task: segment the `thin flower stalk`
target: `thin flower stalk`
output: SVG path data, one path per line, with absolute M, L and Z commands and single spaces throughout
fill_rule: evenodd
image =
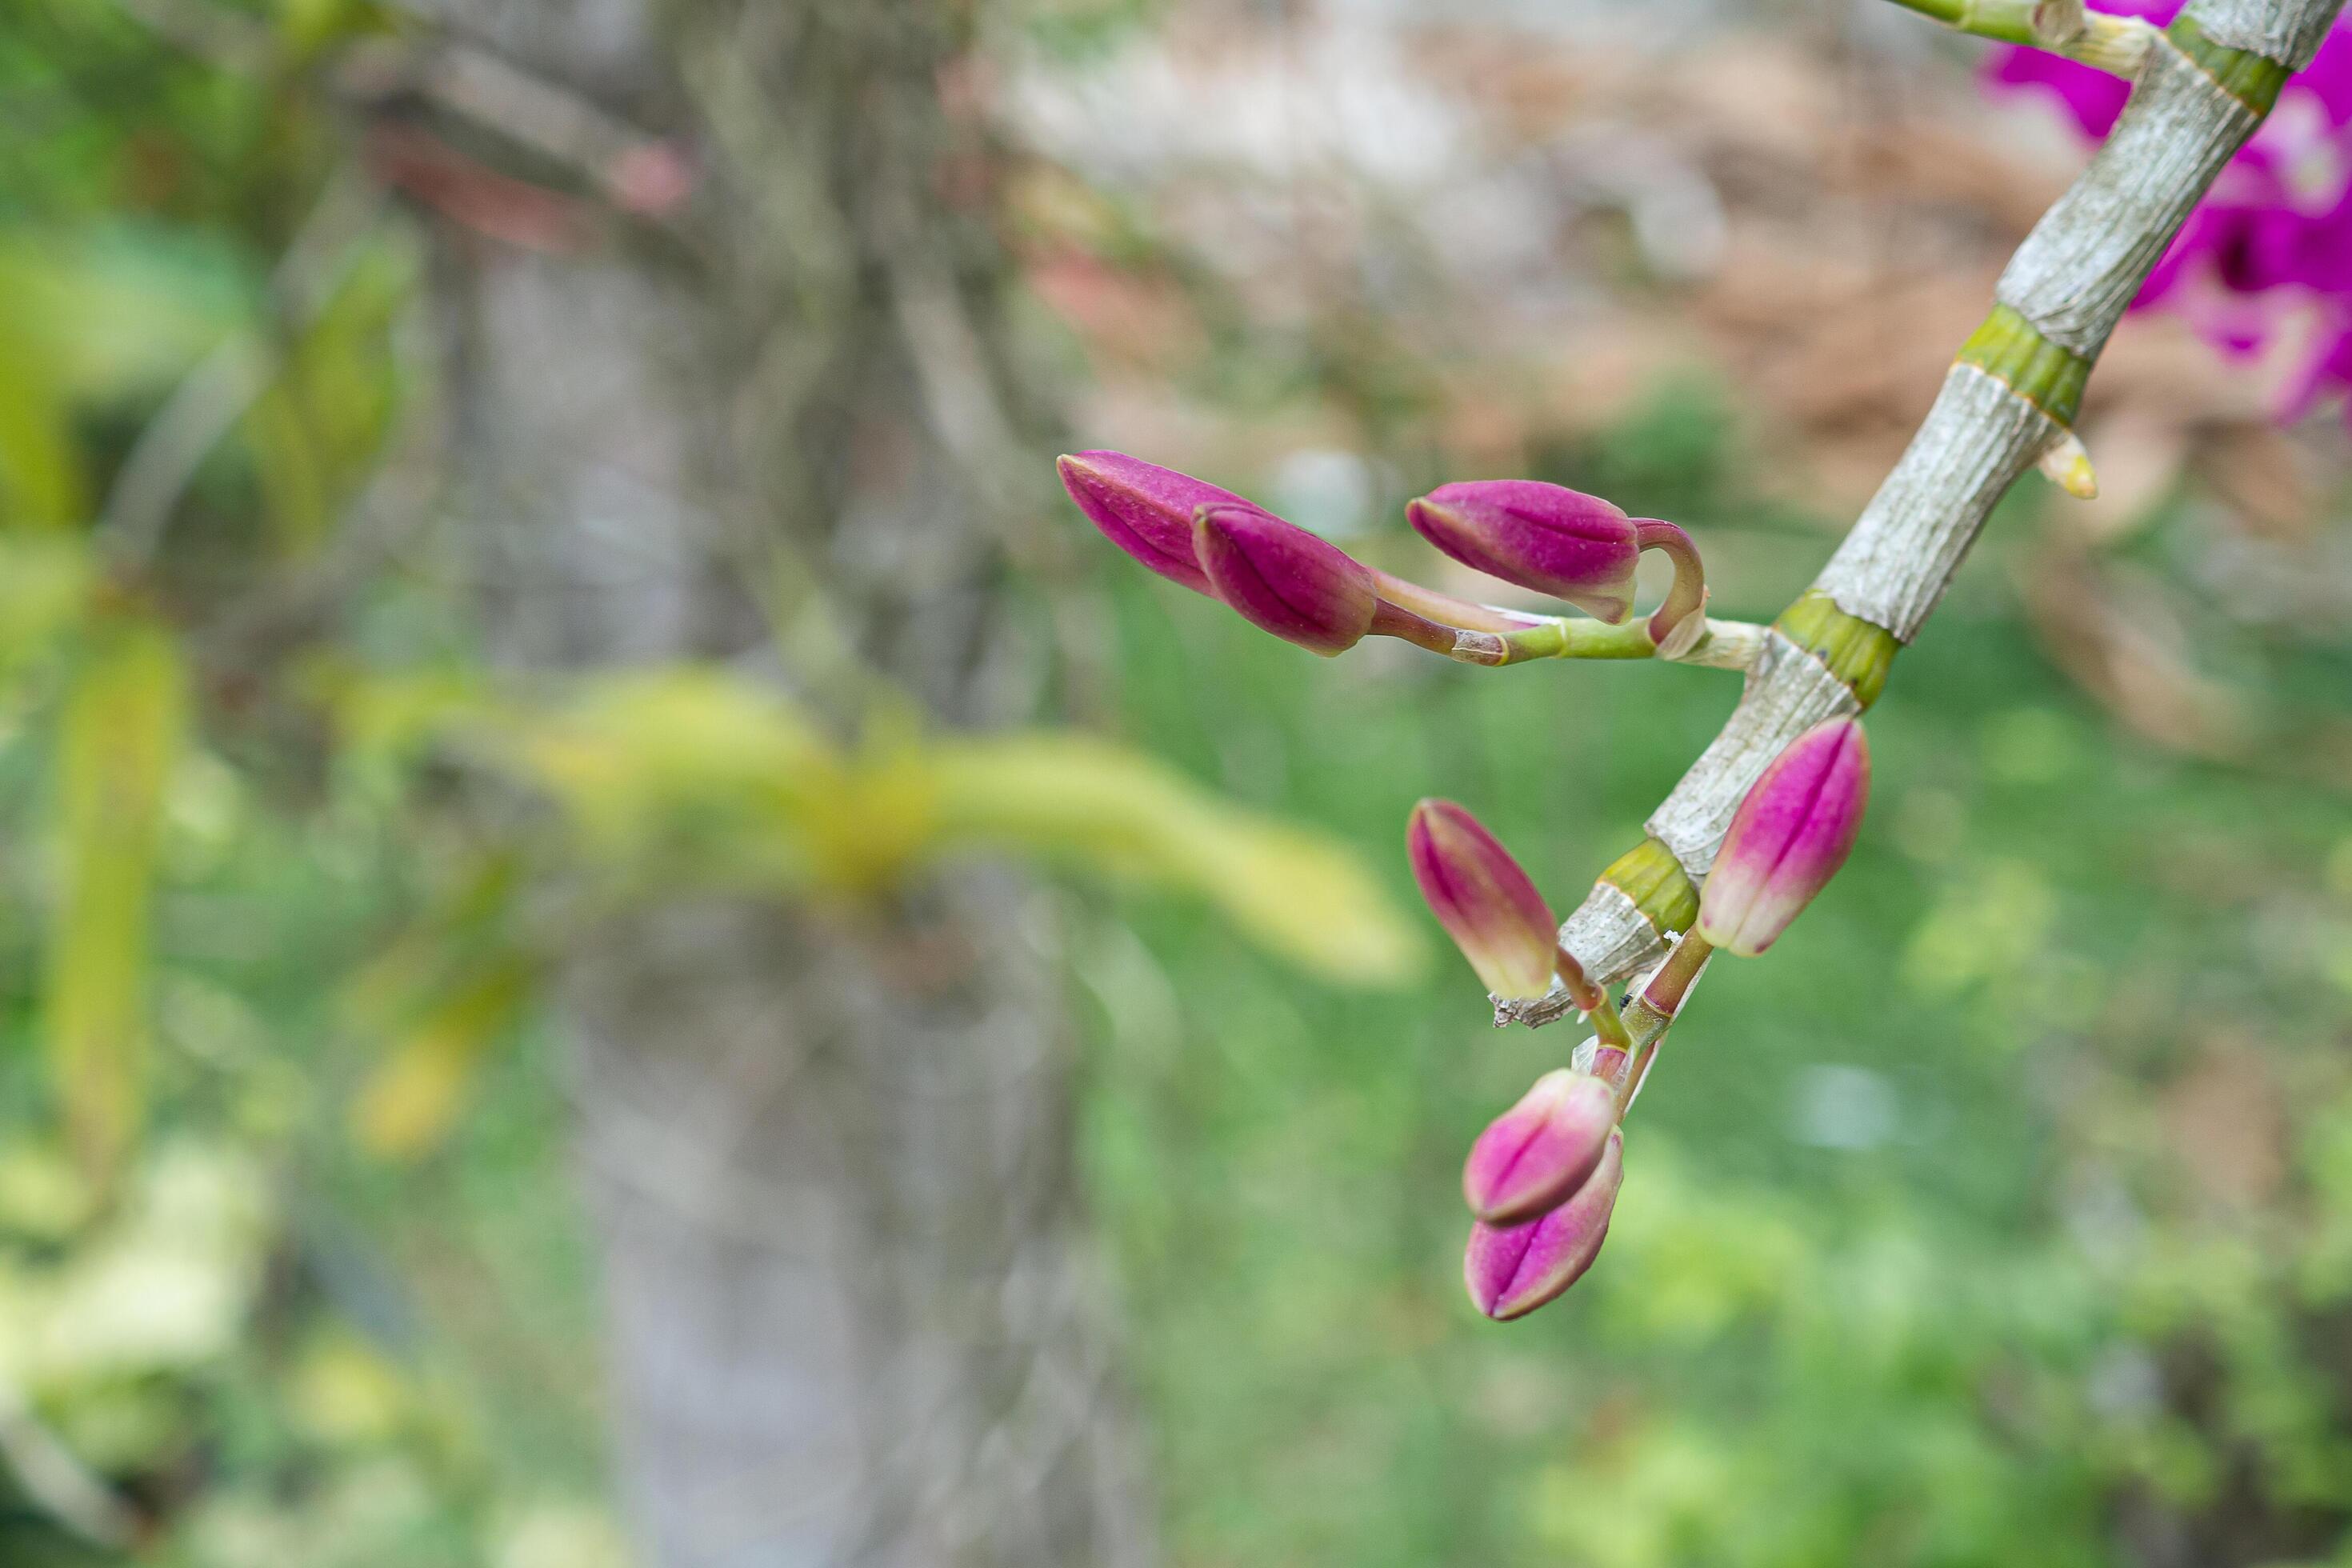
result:
M 2158 30 L 2138 17 L 2086 11 L 2079 0 L 2061 4 L 2048 0 L 1893 0 L 1897 4 L 1967 34 L 2010 44 L 2041 48 L 2127 80 L 2134 76 L 2153 43 Z
M 1717 950 L 1704 938 L 1695 931 L 1685 933 L 1658 969 L 1645 981 L 1625 1012 L 1625 1028 L 1630 1041 L 1629 1058 L 1621 1072 L 1608 1076 L 1618 1089 L 1621 1117 L 1630 1110 L 1644 1082 L 1663 1040 Z

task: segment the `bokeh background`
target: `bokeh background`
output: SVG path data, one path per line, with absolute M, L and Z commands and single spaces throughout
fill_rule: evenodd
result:
M 1849 868 L 1766 960 L 1717 963 L 1648 1083 L 1602 1261 L 1560 1304 L 1497 1327 L 1462 1298 L 1457 1161 L 1480 1126 L 1574 1045 L 1566 1029 L 1492 1031 L 1475 982 L 1411 904 L 1402 824 L 1423 795 L 1467 802 L 1570 906 L 1730 711 L 1730 676 L 1646 663 L 1469 669 L 1377 643 L 1324 663 L 1133 567 L 1051 485 L 1054 451 L 1114 446 L 1238 489 L 1387 569 L 1481 595 L 1402 528 L 1402 502 L 1449 478 L 1535 476 L 1692 529 L 1723 614 L 1768 620 L 1804 585 L 1908 437 L 2009 251 L 2090 149 L 2052 98 L 1990 86 L 1984 47 L 1874 0 L 1629 5 L 1608 0 L 898 0 L 898 4 L 5 0 L 0 44 L 0 1563 L 562 1568 L 650 1563 L 2325 1564 L 2352 1558 L 2352 448 L 2336 408 L 2276 416 L 2298 344 L 2224 355 L 2178 310 L 2128 320 L 2093 381 L 2083 427 L 2105 489 L 2093 504 L 2021 483 L 1874 711 L 1874 802 Z

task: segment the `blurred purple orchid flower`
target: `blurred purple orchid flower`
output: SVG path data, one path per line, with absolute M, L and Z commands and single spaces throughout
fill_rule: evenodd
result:
M 2352 31 L 2340 27 L 2328 37 L 2310 67 L 2287 83 L 2273 111 L 2216 183 L 2147 280 L 2132 308 L 2175 310 L 2224 353 L 2244 357 L 2265 349 L 2291 315 L 2316 306 L 2320 328 L 2275 412 L 2282 421 L 2299 417 L 2317 403 L 2352 392 Z M 1986 79 L 2000 89 L 2048 91 L 2088 138 L 2105 137 L 2130 95 L 2120 79 L 2044 50 L 2013 46 L 1994 51 L 1986 67 Z M 2090 0 L 2094 9 L 2168 26 L 2183 7 L 2183 0 Z

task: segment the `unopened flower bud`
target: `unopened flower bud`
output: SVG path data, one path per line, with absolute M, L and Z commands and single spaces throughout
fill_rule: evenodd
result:
M 1649 626 L 1653 640 L 1684 652 L 1703 629 L 1706 592 L 1702 562 L 1687 533 L 1670 522 L 1633 518 L 1601 498 L 1540 481 L 1495 480 L 1451 483 L 1408 505 L 1408 520 L 1425 539 L 1456 561 L 1494 576 L 1564 600 L 1612 625 L 1623 621 L 1632 609 L 1638 557 L 1647 548 L 1665 549 L 1675 563 L 1674 586 Z
M 1808 730 L 1773 760 L 1740 804 L 1705 884 L 1696 930 L 1706 942 L 1741 956 L 1753 956 L 1766 950 L 1841 868 L 1853 844 L 1867 801 L 1870 769 L 1866 739 L 1858 720 L 1842 717 Z
M 1450 801 L 1424 799 L 1415 806 L 1408 826 L 1408 852 L 1413 874 L 1430 908 L 1492 994 L 1506 999 L 1530 999 L 1545 995 L 1550 986 L 1558 952 L 1557 925 L 1548 905 L 1514 857 L 1465 809 Z
M 1624 511 L 1602 499 L 1533 479 L 1447 483 L 1407 507 L 1412 527 L 1443 552 L 1478 571 L 1567 601 L 1612 624 L 1622 622 L 1631 610 L 1639 548 L 1633 521 Z
M 1622 1133 L 1612 1132 L 1599 1166 L 1567 1202 L 1537 1218 L 1511 1227 L 1475 1223 L 1465 1254 L 1465 1280 L 1474 1304 L 1491 1320 L 1508 1321 L 1527 1314 L 1560 1295 L 1588 1269 L 1601 1249 L 1622 1182 Z
M 1380 600 L 1370 570 L 1321 538 L 1244 501 L 1203 505 L 1193 521 L 1193 551 L 1214 595 L 1260 628 L 1327 658 L 1352 647 L 1371 630 Z
M 1474 1144 L 1464 1169 L 1464 1194 L 1475 1217 L 1491 1226 L 1511 1226 L 1539 1216 L 1567 1201 L 1593 1173 L 1603 1156 L 1618 1118 L 1614 1089 L 1595 1075 L 1560 1068 L 1543 1076 L 1517 1104 L 1491 1123 Z
M 1201 506 L 1224 504 L 1248 506 L 1241 497 L 1179 472 L 1117 452 L 1096 449 L 1057 458 L 1057 470 L 1073 500 L 1107 538 L 1153 572 L 1202 594 L 1214 594 L 1195 553 L 1192 522 Z

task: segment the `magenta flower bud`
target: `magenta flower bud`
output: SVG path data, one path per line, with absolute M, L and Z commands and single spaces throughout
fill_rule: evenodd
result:
M 1214 595 L 1194 552 L 1193 521 L 1203 505 L 1250 505 L 1242 497 L 1178 472 L 1115 451 L 1093 450 L 1057 458 L 1057 471 L 1076 505 L 1108 540 L 1153 572 L 1204 595 Z
M 1590 1178 L 1601 1160 L 1617 1121 L 1616 1099 L 1612 1086 L 1592 1074 L 1559 1068 L 1543 1076 L 1513 1108 L 1491 1123 L 1474 1144 L 1464 1169 L 1464 1193 L 1474 1215 L 1489 1226 L 1513 1226 L 1536 1218 L 1562 1204 Z
M 1532 479 L 1448 483 L 1408 506 L 1408 517 L 1413 528 L 1438 549 L 1464 564 L 1511 583 L 1563 599 L 1612 624 L 1622 622 L 1632 608 L 1638 546 L 1634 523 L 1624 511 L 1602 499 Z
M 1866 740 L 1859 720 L 1842 717 L 1807 731 L 1773 760 L 1740 804 L 1705 884 L 1696 929 L 1706 942 L 1741 956 L 1754 956 L 1767 949 L 1842 868 L 1854 841 L 1867 801 L 1870 771 Z
M 1622 1133 L 1612 1133 L 1599 1165 L 1568 1202 L 1535 1219 L 1510 1227 L 1475 1223 L 1465 1254 L 1465 1279 L 1472 1300 L 1489 1319 L 1507 1321 L 1523 1316 L 1559 1296 L 1587 1270 L 1601 1249 L 1622 1182 Z
M 1664 644 L 1676 628 L 1704 608 L 1706 595 L 1702 563 L 1687 534 L 1676 525 L 1654 520 L 1636 520 L 1605 500 L 1551 484 L 1525 479 L 1448 483 L 1408 506 L 1409 521 L 1427 541 L 1464 565 L 1566 601 L 1611 624 L 1622 622 L 1633 607 L 1637 558 L 1646 548 L 1664 549 L 1675 561 L 1675 577 L 1667 598 L 1650 623 L 1652 640 Z M 1694 640 L 1704 622 L 1687 629 L 1683 641 Z
M 1245 501 L 1203 505 L 1192 521 L 1192 549 L 1214 595 L 1258 627 L 1325 657 L 1333 657 L 1353 646 L 1371 630 L 1380 602 L 1373 573 L 1332 544 Z
M 1492 994 L 1499 997 L 1524 1000 L 1542 996 L 1549 990 L 1558 953 L 1558 929 L 1549 906 L 1514 858 L 1466 809 L 1450 801 L 1424 799 L 1416 805 L 1408 825 L 1408 851 L 1413 875 L 1430 908 Z

